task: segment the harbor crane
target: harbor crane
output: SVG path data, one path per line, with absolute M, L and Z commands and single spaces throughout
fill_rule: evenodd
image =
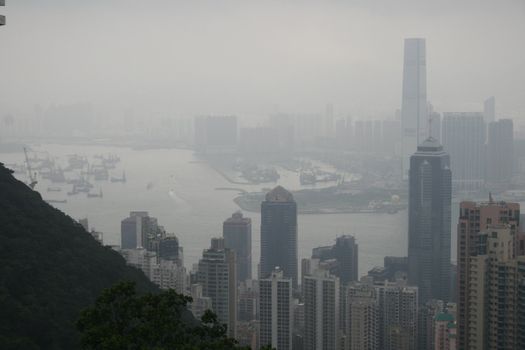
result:
M 36 173 L 33 174 L 33 172 L 31 168 L 27 151 L 27 150 L 24 146 L 24 150 L 26 165 L 29 177 L 29 187 L 34 190 L 35 185 L 36 187 L 37 182 L 36 177 Z

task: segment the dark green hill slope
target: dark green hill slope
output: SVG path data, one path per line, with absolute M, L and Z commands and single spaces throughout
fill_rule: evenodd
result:
M 29 349 L 35 348 L 50 349 L 73 349 L 78 347 L 78 334 L 74 327 L 80 310 L 92 304 L 103 290 L 122 280 L 134 281 L 139 292 L 156 291 L 156 287 L 139 270 L 126 266 L 124 259 L 111 249 L 100 245 L 78 224 L 71 218 L 44 202 L 40 195 L 12 176 L 11 172 L 0 163 L 0 349 L 12 348 Z

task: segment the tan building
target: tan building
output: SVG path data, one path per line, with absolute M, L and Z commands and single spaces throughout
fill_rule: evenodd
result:
M 523 312 L 525 308 L 525 257 L 516 257 L 516 226 L 509 224 L 491 225 L 479 235 L 479 254 L 469 258 L 469 274 L 467 303 L 469 311 L 467 320 L 469 349 L 477 350 L 516 349 L 524 349 L 523 334 L 524 321 Z
M 434 350 L 457 350 L 457 327 L 453 314 L 446 312 L 436 315 L 434 322 Z
M 458 326 L 458 349 L 470 349 L 469 339 L 470 335 L 469 320 L 474 320 L 477 318 L 469 316 L 473 312 L 477 312 L 477 310 L 471 310 L 472 304 L 468 303 L 468 299 L 471 294 L 471 287 L 468 282 L 471 280 L 470 266 L 470 258 L 479 255 L 479 239 L 480 231 L 486 230 L 489 225 L 498 224 L 506 224 L 518 228 L 520 208 L 518 203 L 494 202 L 491 197 L 488 202 L 483 202 L 479 203 L 467 201 L 460 203 L 460 212 L 458 224 L 457 264 L 458 274 L 457 280 Z
M 364 284 L 352 283 L 346 289 L 346 304 L 345 319 L 346 319 L 344 332 L 346 336 L 345 339 L 345 350 L 374 350 L 378 349 L 379 324 L 378 319 L 378 313 L 379 305 L 376 292 L 373 286 Z

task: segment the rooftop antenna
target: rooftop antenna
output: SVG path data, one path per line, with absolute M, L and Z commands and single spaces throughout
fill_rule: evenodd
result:
M 431 138 L 432 138 L 432 121 L 433 123 L 432 113 L 429 113 L 428 122 L 428 137 Z

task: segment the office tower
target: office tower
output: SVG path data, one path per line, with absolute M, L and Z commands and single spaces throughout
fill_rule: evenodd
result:
M 446 311 L 440 313 L 436 315 L 434 322 L 434 346 L 432 350 L 457 350 L 457 325 L 454 316 Z
M 513 224 L 490 224 L 485 231 L 479 234 L 479 254 L 468 258 L 470 277 L 468 281 L 470 294 L 466 297 L 469 310 L 467 321 L 469 349 L 525 349 L 525 335 L 523 331 L 525 324 L 525 319 L 523 315 L 525 311 L 525 257 L 516 257 L 515 252 L 516 234 L 517 226 Z
M 203 153 L 229 153 L 235 151 L 237 144 L 237 116 L 199 116 L 194 118 L 194 146 L 196 151 Z
M 374 287 L 369 285 L 364 284 L 352 283 L 346 289 L 346 300 L 345 317 L 346 319 L 344 332 L 346 333 L 345 350 L 374 350 L 378 349 L 379 328 L 378 317 L 378 301 Z
M 169 237 L 162 238 L 159 242 L 159 258 L 165 260 L 173 261 L 177 261 L 182 263 L 183 259 L 183 248 L 179 244 L 179 239 L 175 236 L 167 236 Z
M 419 308 L 418 323 L 418 350 L 434 350 L 435 344 L 435 319 L 437 315 L 443 312 L 444 308 L 444 302 L 440 300 L 431 299 Z
M 343 235 L 336 238 L 336 242 L 333 246 L 313 248 L 312 253 L 312 258 L 318 259 L 322 262 L 329 260 L 335 260 L 335 263 L 330 270 L 331 273 L 340 278 L 340 282 L 344 285 L 352 281 L 358 281 L 358 245 L 352 235 Z
M 267 194 L 261 205 L 261 259 L 260 266 L 261 278 L 267 278 L 276 266 L 281 268 L 285 277 L 292 279 L 294 288 L 297 289 L 298 278 L 297 263 L 298 265 L 297 242 L 297 206 L 292 194 L 279 185 Z
M 224 240 L 221 238 L 212 238 L 210 248 L 203 251 L 202 257 L 199 261 L 197 274 L 196 278 L 198 283 L 203 286 L 203 295 L 212 299 L 213 311 L 217 314 L 219 322 L 227 325 L 228 336 L 235 338 L 237 311 L 237 293 L 235 253 L 224 246 Z
M 452 181 L 454 189 L 471 191 L 479 189 L 483 187 L 484 181 L 485 163 L 485 150 L 486 128 L 482 113 L 471 112 L 473 113 L 444 113 L 442 140 L 443 147 L 450 157 L 450 168 L 452 172 Z
M 419 286 L 419 294 L 421 305 L 430 299 L 449 300 L 450 294 L 451 216 L 451 172 L 449 166 L 449 157 L 440 144 L 433 138 L 429 138 L 419 146 L 417 152 L 410 158 L 409 195 L 408 262 L 408 280 L 410 285 Z
M 418 288 L 407 286 L 400 282 L 392 283 L 387 282 L 383 285 L 375 286 L 379 309 L 378 315 L 379 325 L 379 349 L 388 350 L 417 350 L 416 346 L 418 318 Z
M 494 96 L 487 98 L 484 102 L 484 110 L 483 114 L 485 122 L 486 123 L 488 124 L 496 121 L 496 120 L 495 97 Z
M 510 119 L 502 119 L 490 123 L 488 129 L 487 156 L 487 180 L 492 183 L 509 184 L 512 178 L 514 166 L 513 161 L 513 121 Z
M 288 350 L 292 349 L 292 281 L 289 277 L 285 277 L 283 271 L 276 267 L 270 274 L 268 278 L 259 280 L 259 298 L 260 346 L 272 345 L 270 346 L 279 350 Z
M 121 221 L 121 249 L 127 249 L 144 248 L 150 250 L 157 251 L 155 241 L 165 236 L 165 232 L 162 227 L 158 225 L 157 219 L 149 216 L 148 212 L 142 211 L 130 212 L 129 217 Z
M 200 284 L 191 284 L 191 293 L 192 301 L 189 307 L 195 318 L 197 318 L 199 321 L 204 314 L 206 310 L 212 310 L 213 307 L 211 298 L 203 296 L 203 286 Z
M 311 350 L 331 350 L 339 349 L 340 340 L 341 336 L 340 331 L 340 287 L 339 278 L 330 274 L 328 270 L 321 267 L 312 270 L 310 275 L 304 276 L 305 333 L 304 342 L 304 349 Z
M 405 39 L 404 46 L 403 86 L 402 97 L 401 116 L 402 130 L 402 169 L 403 179 L 407 179 L 410 166 L 410 156 L 417 150 L 417 146 L 428 136 L 428 121 L 426 87 L 426 48 L 425 39 L 415 38 Z
M 482 202 L 478 203 L 465 201 L 460 203 L 460 210 L 457 230 L 458 234 L 457 253 L 457 280 L 458 296 L 457 294 L 458 312 L 458 347 L 461 349 L 470 349 L 469 334 L 470 328 L 468 322 L 471 317 L 471 305 L 468 301 L 469 296 L 476 292 L 471 290 L 469 282 L 471 279 L 471 267 L 469 262 L 471 258 L 477 256 L 480 250 L 480 231 L 486 230 L 488 225 L 505 223 L 519 227 L 520 208 L 518 203 L 494 202 L 491 196 L 488 202 Z
M 382 283 L 386 281 L 394 282 L 398 280 L 407 280 L 408 262 L 408 257 L 401 257 L 386 256 L 384 259 L 384 267 L 377 266 L 368 271 L 368 275 L 363 277 L 370 281 L 376 283 Z
M 239 283 L 252 278 L 252 263 L 251 252 L 252 248 L 251 243 L 251 218 L 245 218 L 241 212 L 236 212 L 231 217 L 224 221 L 223 226 L 223 235 L 225 247 L 234 251 L 236 255 L 237 271 L 237 282 Z

